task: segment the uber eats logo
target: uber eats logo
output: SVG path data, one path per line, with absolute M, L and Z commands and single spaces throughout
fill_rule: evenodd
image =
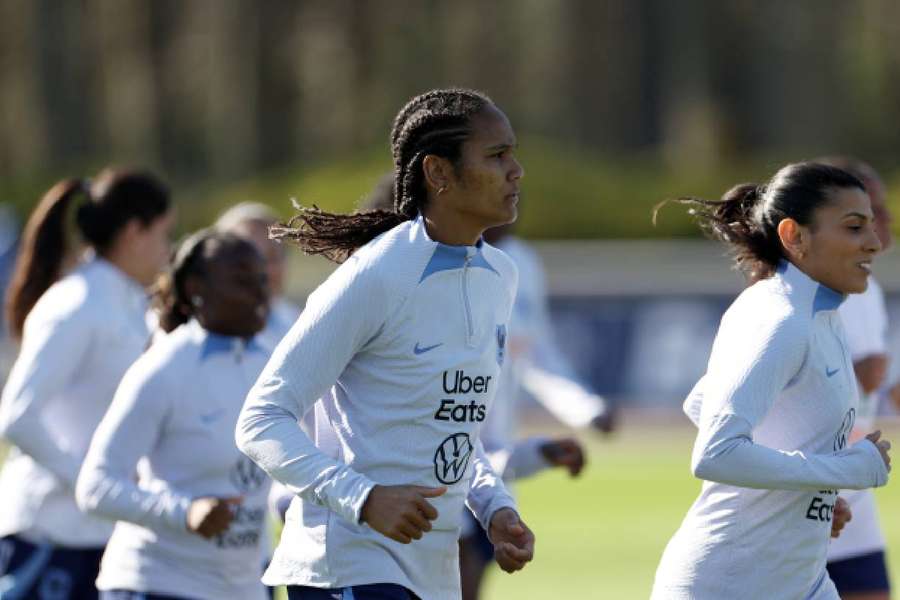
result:
M 453 398 L 442 399 L 434 416 L 436 420 L 442 421 L 465 422 L 484 422 L 486 415 L 486 405 L 473 399 L 468 402 L 458 402 Z M 443 390 L 445 394 L 451 395 L 460 394 L 487 394 L 490 388 L 491 376 L 469 376 L 462 370 L 456 370 L 452 375 L 445 370 L 442 377 Z

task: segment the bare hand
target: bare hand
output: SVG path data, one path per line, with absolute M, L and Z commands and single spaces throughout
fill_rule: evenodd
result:
M 867 439 L 876 445 L 887 469 L 889 473 L 891 469 L 891 460 L 889 455 L 889 451 L 891 447 L 891 443 L 886 440 L 880 440 L 881 435 L 881 431 L 878 430 L 865 436 Z
M 376 485 L 371 490 L 363 506 L 361 513 L 361 521 L 366 523 L 373 529 L 391 539 L 404 544 L 409 544 L 413 540 L 421 539 L 422 535 L 431 530 L 431 522 L 438 517 L 438 511 L 425 499 L 441 496 L 447 491 L 446 487 L 431 488 L 422 486 L 404 485 L 388 486 Z
M 852 520 L 852 513 L 848 502 L 843 497 L 837 497 L 834 508 L 832 522 L 831 537 L 835 538 L 839 537 L 841 531 L 848 522 Z
M 533 559 L 535 539 L 534 535 L 515 511 L 509 508 L 504 508 L 495 512 L 490 522 L 490 538 L 494 546 L 494 559 L 504 572 L 510 573 L 520 570 Z
M 585 466 L 585 457 L 582 446 L 577 440 L 569 438 L 549 441 L 540 446 L 540 451 L 547 462 L 554 466 L 561 466 L 567 468 L 571 477 L 577 477 Z
M 238 497 L 223 498 L 211 497 L 202 497 L 192 500 L 187 513 L 187 526 L 188 530 L 208 539 L 213 537 L 227 530 L 234 516 L 233 508 L 242 502 L 242 498 Z

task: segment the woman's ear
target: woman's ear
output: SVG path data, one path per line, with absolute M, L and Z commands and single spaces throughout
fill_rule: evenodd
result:
M 423 160 L 423 169 L 426 186 L 433 192 L 440 193 L 448 188 L 452 180 L 453 166 L 447 159 L 435 155 L 429 154 Z
M 800 224 L 795 220 L 791 218 L 785 218 L 780 221 L 777 227 L 777 232 L 781 242 L 789 258 L 796 261 L 802 261 L 805 257 L 808 251 L 809 241 L 810 236 L 808 228 Z

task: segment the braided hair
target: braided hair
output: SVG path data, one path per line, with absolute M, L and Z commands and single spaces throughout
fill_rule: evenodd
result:
M 736 268 L 744 273 L 750 283 L 772 276 L 785 253 L 777 231 L 780 221 L 790 218 L 805 226 L 814 227 L 815 212 L 830 201 L 830 192 L 835 189 L 854 188 L 865 191 L 863 184 L 856 176 L 839 168 L 815 162 L 801 162 L 783 166 L 767 184 L 746 183 L 735 186 L 725 193 L 719 202 L 693 197 L 678 198 L 673 201 L 690 207 L 688 211 L 697 221 L 701 229 L 708 237 L 725 243 L 730 249 Z M 670 201 L 664 201 L 654 209 L 654 222 L 660 208 Z
M 438 89 L 414 97 L 403 107 L 395 118 L 390 138 L 394 166 L 392 210 L 382 209 L 360 210 L 350 214 L 339 214 L 323 211 L 317 207 L 297 207 L 298 213 L 286 223 L 273 226 L 269 230 L 271 239 L 291 241 L 308 254 L 318 254 L 338 263 L 343 262 L 357 249 L 379 235 L 408 220 L 415 219 L 427 204 L 427 194 L 424 181 L 423 162 L 426 155 L 435 155 L 447 159 L 458 167 L 462 146 L 471 133 L 470 120 L 493 102 L 481 92 L 463 89 Z

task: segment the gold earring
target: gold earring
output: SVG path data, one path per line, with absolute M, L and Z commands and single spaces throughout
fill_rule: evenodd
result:
M 441 186 L 441 188 L 440 186 L 437 192 L 439 196 L 440 195 L 446 192 L 447 189 L 446 186 Z

